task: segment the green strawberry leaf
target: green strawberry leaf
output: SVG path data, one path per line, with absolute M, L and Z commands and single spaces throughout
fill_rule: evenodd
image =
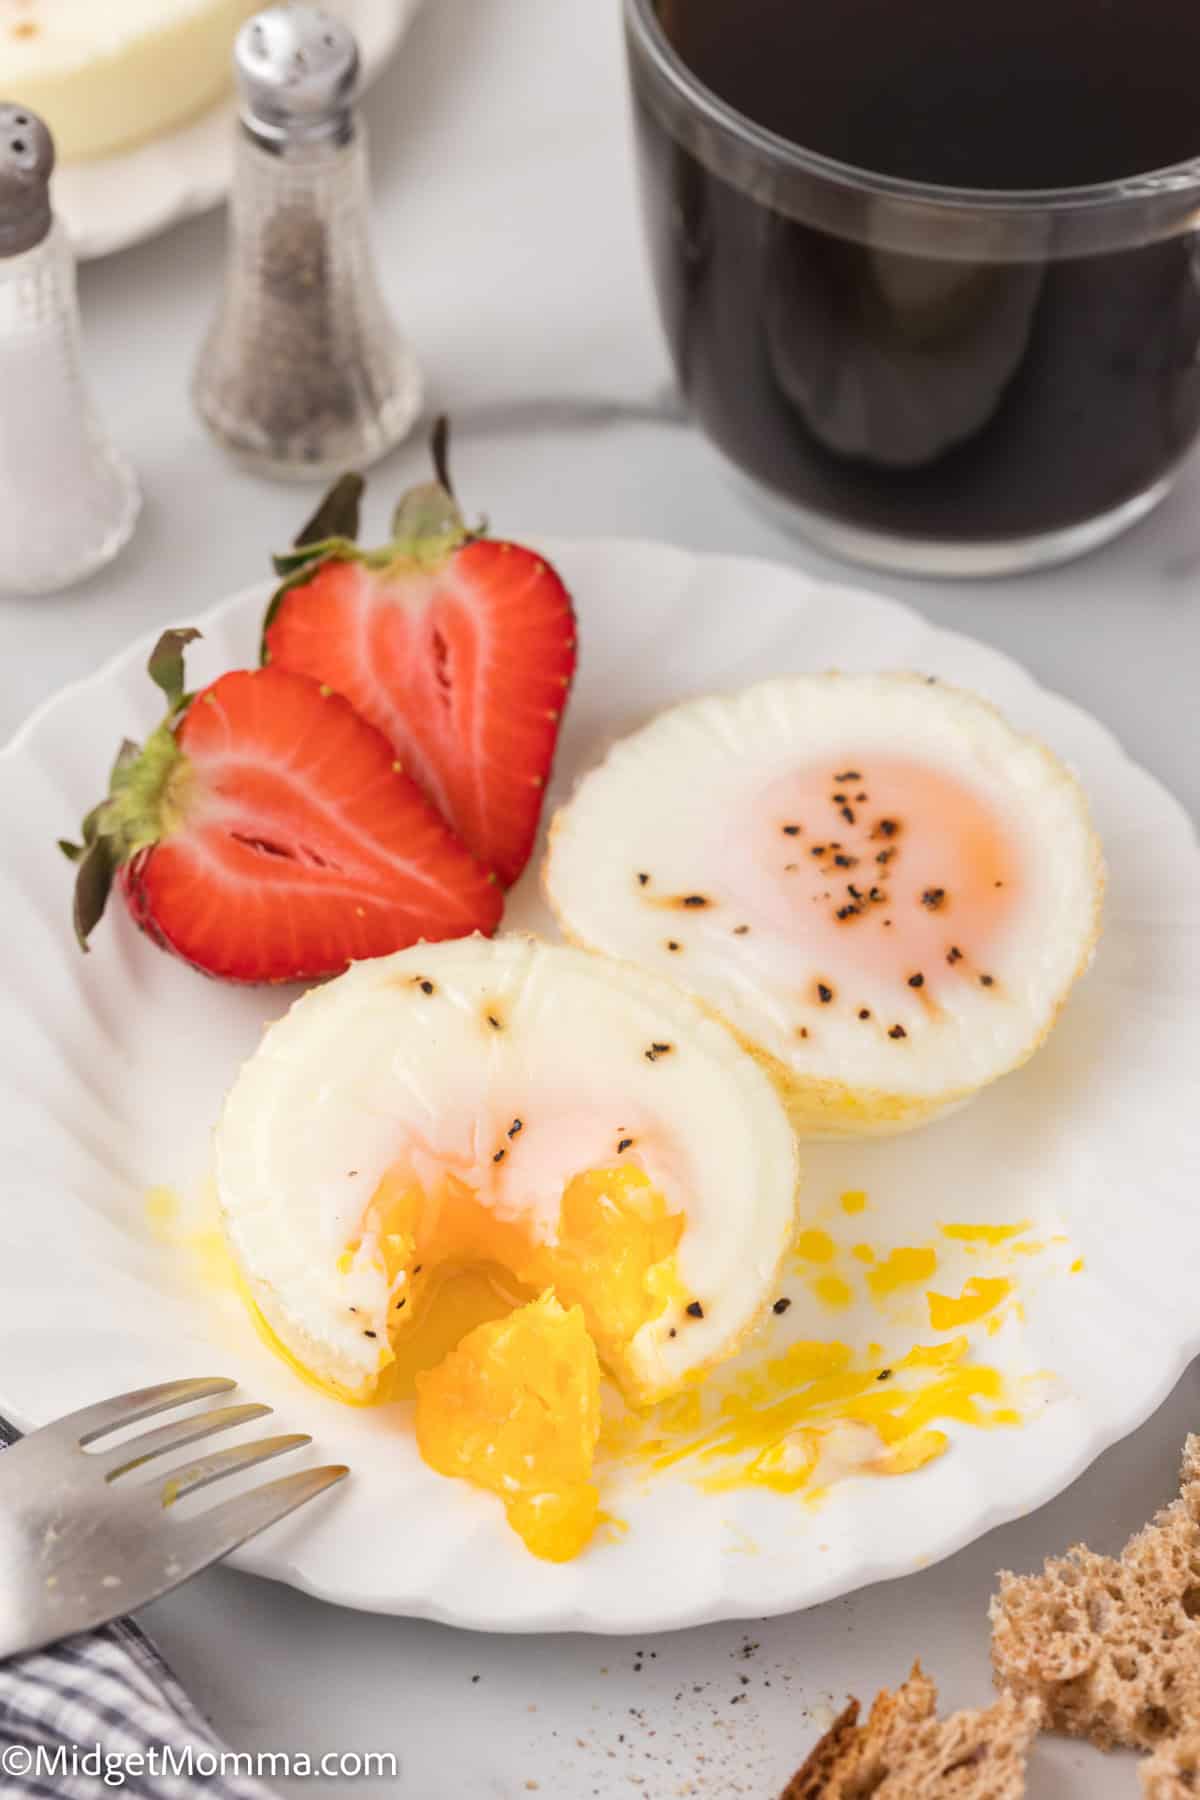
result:
M 140 754 L 141 747 L 134 741 L 126 738 L 121 743 L 110 773 L 110 790 L 117 782 L 119 777 L 127 770 Z M 95 817 L 100 808 L 95 808 L 85 819 L 83 827 L 86 841 L 90 842 L 88 831 L 89 821 L 94 823 Z
M 274 555 L 272 561 L 275 572 L 292 584 L 297 576 L 305 577 L 323 562 L 332 558 L 351 560 L 361 554 L 354 540 L 347 537 L 334 536 L 305 544 L 287 552 Z
M 326 493 L 312 516 L 301 529 L 293 541 L 295 549 L 318 545 L 331 538 L 356 540 L 359 532 L 361 502 L 365 486 L 364 476 L 351 470 L 340 476 Z
M 196 628 L 174 628 L 163 632 L 153 650 L 147 664 L 148 673 L 166 697 L 171 715 L 179 710 L 185 699 L 184 676 L 184 653 L 187 646 L 202 635 Z M 124 744 L 117 760 L 117 771 L 122 767 L 121 759 L 125 752 Z
M 57 839 L 58 847 L 71 862 L 79 862 L 94 843 L 100 829 L 102 816 L 106 803 L 102 801 L 91 809 L 84 817 L 81 827 L 82 843 L 77 844 L 70 840 Z M 114 766 L 113 777 L 140 754 L 139 747 L 125 739 Z
M 75 934 L 80 947 L 85 953 L 89 950 L 88 937 L 103 914 L 115 872 L 115 864 L 108 840 L 100 835 L 88 848 L 79 861 L 74 893 L 73 918 Z
M 127 738 L 121 744 L 111 770 L 108 795 L 83 817 L 80 843 L 58 838 L 58 849 L 77 867 L 72 914 L 75 934 L 82 950 L 88 950 L 88 938 L 103 914 L 117 869 L 141 852 L 151 848 L 178 827 L 187 810 L 190 772 L 174 735 L 189 698 L 184 689 L 184 650 L 201 633 L 189 627 L 163 632 L 149 659 L 147 671 L 167 700 L 168 711 L 142 747 Z

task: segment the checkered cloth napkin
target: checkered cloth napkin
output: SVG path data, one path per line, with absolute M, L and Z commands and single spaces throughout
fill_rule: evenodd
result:
M 11 1746 L 28 1750 L 28 1773 L 15 1772 L 22 1757 L 7 1760 L 8 1773 L 0 1772 L 0 1796 L 46 1796 L 50 1800 L 94 1800 L 117 1793 L 141 1800 L 272 1800 L 266 1788 L 232 1766 L 219 1773 L 208 1772 L 227 1749 L 194 1706 L 152 1643 L 136 1624 L 123 1619 L 100 1630 L 76 1636 L 48 1649 L 0 1662 L 0 1769 Z M 119 1787 L 96 1772 L 96 1751 L 119 1769 L 121 1760 L 137 1755 L 146 1759 L 141 1772 L 130 1772 Z M 0 1451 L 20 1435 L 0 1417 Z M 201 1772 L 188 1772 L 188 1750 Z M 171 1749 L 170 1765 L 164 1766 L 163 1747 Z

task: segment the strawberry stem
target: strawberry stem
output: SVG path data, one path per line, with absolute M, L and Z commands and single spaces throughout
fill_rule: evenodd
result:
M 270 662 L 268 631 L 290 589 L 307 584 L 326 562 L 358 562 L 371 569 L 386 569 L 398 564 L 411 563 L 434 570 L 464 544 L 487 534 L 486 519 L 468 528 L 457 504 L 449 473 L 449 419 L 440 414 L 432 427 L 430 444 L 435 480 L 418 485 L 403 495 L 393 514 L 391 542 L 375 550 L 364 550 L 356 543 L 365 483 L 361 475 L 351 471 L 338 478 L 298 534 L 290 550 L 273 556 L 274 571 L 281 579 L 264 615 L 259 659 L 264 666 Z
M 449 472 L 449 448 L 450 430 L 449 419 L 446 414 L 440 414 L 434 421 L 430 442 L 430 448 L 436 480 L 449 495 L 454 499 L 454 488 Z

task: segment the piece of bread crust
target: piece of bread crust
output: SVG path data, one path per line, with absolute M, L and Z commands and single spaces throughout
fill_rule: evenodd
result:
M 1194 1800 L 1200 1793 L 1200 1732 L 1194 1731 L 1189 1735 L 1165 1743 L 1150 1757 L 1143 1760 L 1138 1770 L 1143 1800 Z
M 1005 1695 L 985 1711 L 959 1711 L 940 1721 L 936 1716 L 937 1690 L 918 1662 L 900 1688 L 879 1693 L 864 1724 L 859 1725 L 859 1703 L 852 1700 L 786 1787 L 780 1800 L 857 1800 L 868 1794 L 872 1800 L 1019 1800 L 1025 1793 L 1025 1756 L 1039 1728 L 1041 1709 L 1037 1702 Z
M 1004 1573 L 991 1606 L 993 1668 L 998 1685 L 1019 1698 L 1030 1697 L 1042 1701 L 1047 1729 L 1087 1738 L 1102 1750 L 1123 1746 L 1150 1750 L 1194 1730 L 1200 1717 L 1200 1437 L 1190 1435 L 1184 1449 L 1180 1496 L 1127 1544 L 1119 1558 L 1100 1556 L 1081 1545 L 1046 1563 L 1042 1575 L 1019 1577 Z

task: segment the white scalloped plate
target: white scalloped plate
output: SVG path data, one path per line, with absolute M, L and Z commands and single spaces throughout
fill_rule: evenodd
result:
M 91 260 L 125 249 L 223 201 L 231 180 L 235 111 L 232 99 L 215 106 L 179 128 L 147 142 L 103 158 L 60 165 L 54 177 L 54 204 L 80 260 Z M 421 0 L 326 0 L 328 8 L 352 27 L 360 45 L 364 84 L 373 80 L 396 47 Z
M 0 910 L 4 1256 L 0 1276 L 0 1408 L 27 1426 L 109 1392 L 178 1374 L 228 1372 L 277 1408 L 280 1426 L 310 1429 L 320 1453 L 352 1464 L 353 1482 L 243 1551 L 240 1565 L 347 1605 L 496 1630 L 642 1631 L 794 1609 L 915 1569 L 1054 1496 L 1107 1446 L 1147 1418 L 1200 1348 L 1200 1115 L 1195 1086 L 1200 1060 L 1200 856 L 1186 815 L 1101 726 L 998 654 L 878 596 L 817 584 L 788 568 L 640 543 L 585 541 L 546 544 L 577 598 L 583 655 L 552 797 L 560 799 L 609 739 L 672 700 L 791 669 L 913 667 L 980 690 L 1079 768 L 1112 864 L 1107 926 L 1099 956 L 1044 1051 L 957 1116 L 901 1141 L 806 1147 L 808 1206 L 820 1209 L 843 1187 L 867 1188 L 890 1242 L 919 1241 L 938 1218 L 1057 1220 L 1087 1269 L 1028 1280 L 1026 1326 L 1013 1365 L 1053 1372 L 1052 1399 L 1018 1431 L 955 1430 L 949 1453 L 913 1476 L 845 1481 L 818 1508 L 761 1491 L 708 1494 L 686 1480 L 620 1481 L 604 1500 L 630 1527 L 561 1568 L 528 1557 L 488 1496 L 431 1474 L 417 1458 L 403 1409 L 349 1410 L 305 1387 L 259 1343 L 234 1297 L 198 1286 L 188 1258 L 149 1230 L 143 1194 L 152 1183 L 194 1192 L 206 1169 L 210 1128 L 235 1067 L 289 996 L 209 984 L 153 948 L 115 906 L 86 960 L 74 948 L 68 925 L 69 874 L 52 841 L 78 825 L 118 739 L 154 721 L 154 693 L 141 670 L 149 639 L 44 706 L 0 759 L 0 810 L 6 824 Z M 196 683 L 253 656 L 264 592 L 255 588 L 210 612 L 190 670 Z M 510 922 L 547 929 L 532 871 L 512 900 Z M 869 1319 L 838 1317 L 836 1333 L 873 1333 Z

